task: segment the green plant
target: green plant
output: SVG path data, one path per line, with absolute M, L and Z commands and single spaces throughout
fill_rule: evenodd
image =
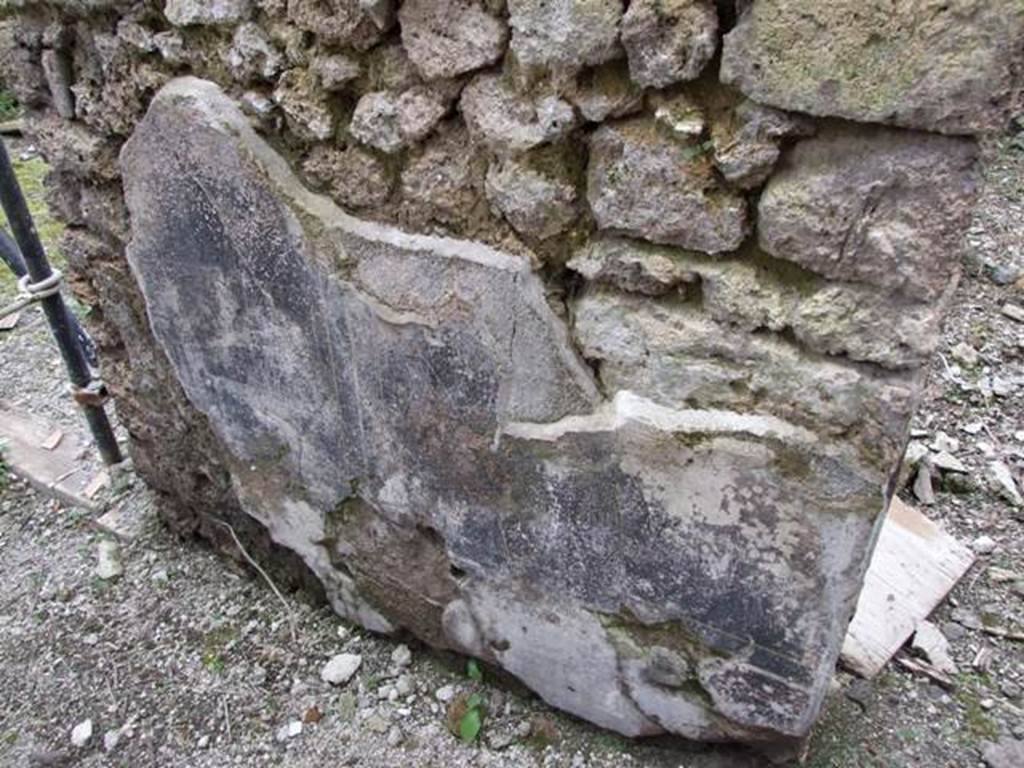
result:
M 5 121 L 15 119 L 20 113 L 21 109 L 14 94 L 10 90 L 5 87 L 0 86 L 0 121 Z
M 476 682 L 483 682 L 483 673 L 478 661 L 474 659 L 470 659 L 467 663 L 466 673 L 468 678 Z
M 466 710 L 460 719 L 458 729 L 460 739 L 467 744 L 473 743 L 478 737 L 483 725 L 484 714 L 482 697 L 478 694 L 472 694 L 466 701 Z

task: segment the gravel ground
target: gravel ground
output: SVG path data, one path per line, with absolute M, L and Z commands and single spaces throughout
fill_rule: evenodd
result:
M 120 546 L 121 576 L 104 580 L 97 572 L 99 550 L 110 540 L 85 513 L 66 509 L 13 481 L 0 482 L 0 765 L 163 766 L 507 766 L 740 768 L 766 764 L 762 758 L 739 750 L 676 741 L 630 742 L 550 710 L 528 692 L 484 669 L 481 681 L 468 674 L 463 661 L 410 644 L 411 661 L 397 641 L 372 636 L 292 594 L 280 600 L 261 578 L 211 553 L 201 542 L 177 540 L 154 519 L 148 491 L 127 472 L 116 477 L 105 503 L 132 510 L 147 522 L 141 536 Z M 1019 476 L 1024 463 L 1024 325 L 1002 314 L 1004 304 L 1024 302 L 1024 151 L 1006 142 L 988 149 L 986 193 L 969 237 L 972 252 L 914 433 L 922 445 L 946 449 L 966 464 L 967 472 L 935 475 L 935 500 L 924 511 L 979 551 L 979 561 L 932 618 L 948 638 L 958 670 L 952 691 L 892 666 L 871 684 L 839 673 L 825 714 L 809 746 L 806 764 L 817 768 L 927 766 L 1011 768 L 1021 763 L 1000 761 L 991 744 L 1024 738 L 1024 644 L 990 634 L 995 626 L 1020 632 L 1024 624 L 1024 512 L 1001 499 L 987 480 L 991 462 L 1002 462 Z M 38 311 L 30 311 L 16 331 L 0 335 L 0 400 L 72 427 L 78 420 L 63 392 L 62 370 Z M 479 740 L 467 746 L 449 731 L 472 693 L 480 694 L 486 712 Z M 334 687 L 319 678 L 324 663 L 340 652 L 361 655 L 362 665 L 347 684 Z M 76 747 L 72 730 L 91 721 L 92 737 Z

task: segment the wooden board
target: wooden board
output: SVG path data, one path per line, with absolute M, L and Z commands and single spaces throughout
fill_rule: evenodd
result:
M 97 501 L 88 497 L 85 492 L 99 470 L 77 457 L 87 443 L 83 434 L 65 433 L 51 451 L 44 446 L 52 443 L 57 427 L 33 415 L 15 412 L 0 402 L 0 443 L 2 441 L 5 460 L 13 474 L 25 480 L 42 492 L 55 496 L 65 504 L 95 511 L 100 507 Z
M 913 633 L 919 621 L 927 618 L 975 561 L 973 552 L 915 509 L 897 499 L 893 500 L 881 530 L 854 616 L 842 648 L 841 661 L 848 669 L 866 678 L 876 676 Z

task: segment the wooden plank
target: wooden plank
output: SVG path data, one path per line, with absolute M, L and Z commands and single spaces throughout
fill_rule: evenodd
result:
M 51 451 L 43 447 L 58 430 L 55 426 L 35 416 L 16 412 L 0 402 L 0 440 L 4 445 L 4 457 L 12 474 L 25 480 L 42 492 L 55 496 L 67 505 L 97 511 L 100 505 L 84 493 L 98 472 L 87 462 L 76 458 L 87 443 L 84 435 L 65 435 Z
M 911 636 L 919 622 L 928 617 L 976 560 L 973 552 L 915 509 L 894 498 L 880 533 L 853 619 L 842 647 L 841 661 L 848 669 L 866 678 L 874 678 Z

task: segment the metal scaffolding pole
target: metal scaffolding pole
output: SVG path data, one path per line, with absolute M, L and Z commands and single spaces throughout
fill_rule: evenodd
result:
M 101 393 L 94 391 L 95 387 L 84 351 L 77 336 L 67 308 L 59 291 L 60 273 L 50 267 L 14 170 L 5 143 L 0 139 L 0 199 L 28 274 L 19 281 L 19 286 L 28 294 L 34 294 L 41 304 L 63 359 L 76 396 L 76 400 L 82 408 L 102 459 L 109 465 L 122 461 L 120 450 L 103 406 Z

